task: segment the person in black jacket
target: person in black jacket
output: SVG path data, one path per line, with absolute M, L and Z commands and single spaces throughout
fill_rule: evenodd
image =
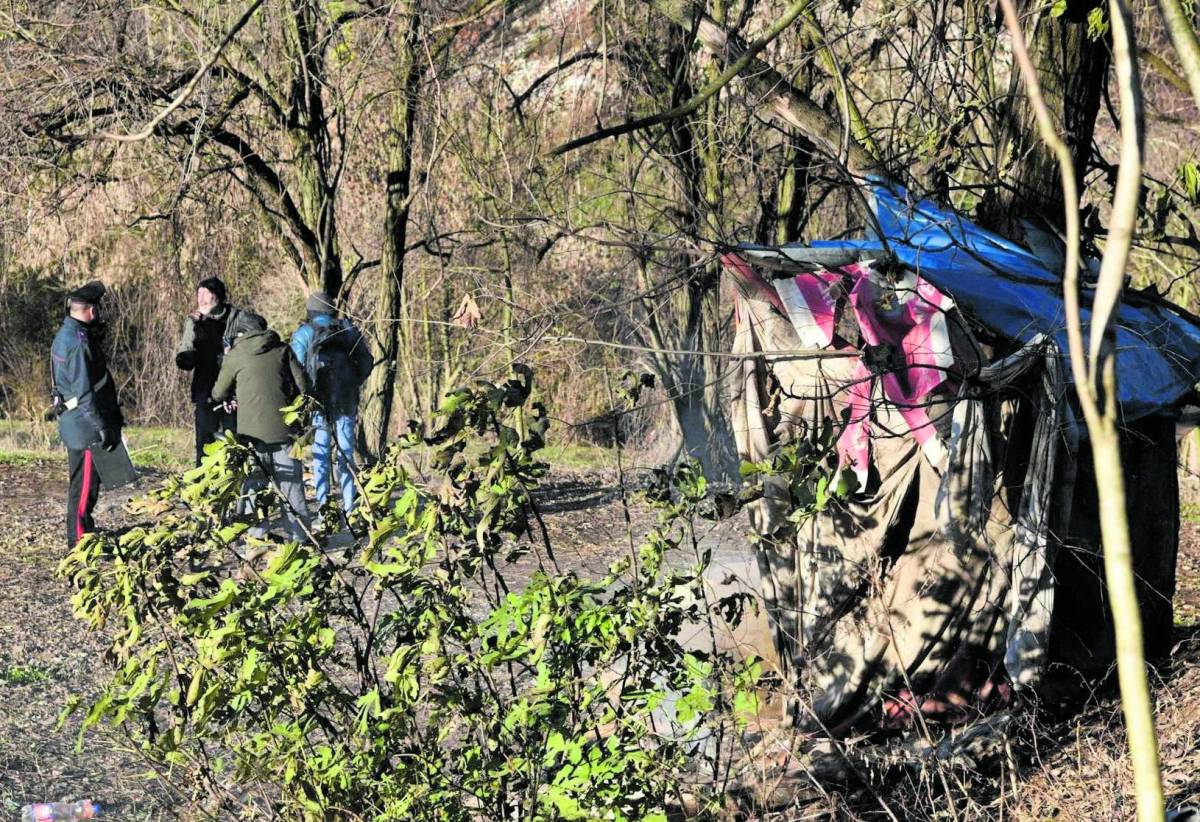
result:
M 200 463 L 205 445 L 214 440 L 225 430 L 236 430 L 236 414 L 211 403 L 210 394 L 219 372 L 228 331 L 243 312 L 227 303 L 227 293 L 222 281 L 215 277 L 200 281 L 196 291 L 197 309 L 189 314 L 185 320 L 182 337 L 176 356 L 176 365 L 183 370 L 192 371 L 190 395 L 194 405 L 196 464 Z
M 92 515 L 99 493 L 99 479 L 91 449 L 98 446 L 110 451 L 118 447 L 123 420 L 118 403 L 116 389 L 101 346 L 103 327 L 99 320 L 99 303 L 105 292 L 104 284 L 93 281 L 69 293 L 67 302 L 68 314 L 54 339 L 51 354 L 56 405 L 61 411 L 58 421 L 60 437 L 68 450 L 70 475 L 67 504 L 67 541 L 70 548 L 86 533 L 95 529 Z

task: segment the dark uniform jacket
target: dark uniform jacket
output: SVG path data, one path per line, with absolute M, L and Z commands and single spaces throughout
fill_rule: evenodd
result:
M 245 334 L 234 340 L 230 352 L 225 355 L 212 392 L 213 399 L 220 400 L 236 399 L 238 404 L 238 434 L 269 444 L 288 442 L 295 434 L 285 423 L 280 409 L 291 404 L 299 394 L 307 390 L 307 378 L 288 345 L 282 342 L 274 331 L 265 330 Z
M 119 408 L 115 384 L 108 370 L 101 344 L 102 330 L 67 316 L 55 337 L 51 352 L 54 386 L 62 399 L 65 409 L 58 421 L 60 436 L 67 449 L 81 450 L 101 441 L 104 430 L 118 432 L 124 422 Z
M 221 365 L 224 349 L 224 338 L 242 311 L 229 305 L 222 305 L 213 314 L 203 315 L 196 321 L 189 315 L 185 320 L 180 344 L 176 356 L 176 364 L 180 369 L 192 371 L 191 398 L 193 402 L 204 402 L 209 399 Z

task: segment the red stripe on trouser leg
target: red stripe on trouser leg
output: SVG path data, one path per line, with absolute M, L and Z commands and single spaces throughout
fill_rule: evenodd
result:
M 92 455 L 89 449 L 84 449 L 83 464 L 83 477 L 79 499 L 77 500 L 76 521 L 76 540 L 81 539 L 84 533 L 84 521 L 86 514 L 86 502 L 90 494 L 90 490 L 92 471 Z

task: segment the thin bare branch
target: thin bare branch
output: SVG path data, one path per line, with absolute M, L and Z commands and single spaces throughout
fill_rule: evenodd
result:
M 217 62 L 225 48 L 248 22 L 262 4 L 264 0 L 254 0 L 230 29 L 222 40 L 201 65 L 191 79 L 179 94 L 141 130 L 132 134 L 119 134 L 111 132 L 102 132 L 100 136 L 106 139 L 122 142 L 136 142 L 144 140 L 153 135 L 157 126 L 161 123 L 188 100 L 201 80 L 213 65 Z
M 1168 33 L 1182 64 L 1184 74 L 1190 87 L 1196 105 L 1200 108 L 1200 47 L 1195 30 L 1180 0 L 1159 0 L 1158 4 Z
M 591 134 L 574 139 L 553 149 L 551 155 L 557 156 L 609 137 L 617 136 L 672 121 L 695 112 L 703 103 L 716 94 L 739 74 L 750 66 L 756 56 L 787 29 L 808 7 L 808 0 L 796 0 L 780 18 L 775 21 L 759 38 L 749 45 L 741 55 L 730 64 L 713 80 L 688 101 L 665 112 L 629 121 L 621 125 L 599 129 Z
M 1071 368 L 1090 437 L 1098 493 L 1106 580 L 1112 608 L 1117 648 L 1118 673 L 1134 778 L 1139 821 L 1163 819 L 1163 795 L 1153 714 L 1145 668 L 1142 628 L 1133 569 L 1118 426 L 1115 324 L 1136 216 L 1141 183 L 1142 125 L 1140 89 L 1133 49 L 1132 16 L 1121 0 L 1110 0 L 1113 40 L 1113 64 L 1120 92 L 1121 156 L 1107 242 L 1092 306 L 1090 353 L 1085 357 L 1078 285 L 1079 243 L 1078 197 L 1070 153 L 1058 136 L 1040 92 L 1036 72 L 1027 52 L 1013 0 L 1001 0 L 1013 47 L 1034 108 L 1041 135 L 1058 157 L 1062 176 L 1068 228 L 1064 284 Z

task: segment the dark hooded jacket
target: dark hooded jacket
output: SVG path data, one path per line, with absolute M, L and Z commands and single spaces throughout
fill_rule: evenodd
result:
M 294 438 L 294 432 L 284 422 L 281 409 L 291 404 L 299 394 L 307 390 L 306 376 L 289 348 L 274 331 L 262 330 L 243 334 L 234 339 L 231 350 L 224 357 L 212 391 L 212 398 L 216 400 L 236 399 L 238 404 L 238 434 L 269 444 L 282 443 Z
M 118 432 L 123 425 L 115 384 L 107 366 L 101 343 L 104 330 L 99 326 L 85 324 L 67 315 L 54 340 L 51 351 L 54 385 L 66 408 L 58 420 L 60 438 L 68 449 L 81 450 L 100 442 L 104 431 Z
M 224 340 L 243 312 L 239 309 L 223 303 L 211 315 L 203 315 L 196 321 L 189 315 L 185 320 L 181 341 L 176 356 L 176 364 L 180 369 L 192 371 L 190 396 L 193 402 L 204 402 L 208 400 L 220 369 L 224 350 Z

